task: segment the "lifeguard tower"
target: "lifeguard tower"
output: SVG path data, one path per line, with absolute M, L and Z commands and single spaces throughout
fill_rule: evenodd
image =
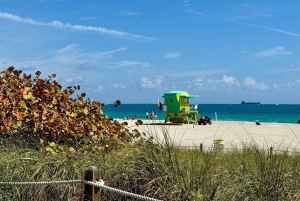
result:
M 197 110 L 190 107 L 190 98 L 197 98 L 200 96 L 196 95 L 190 95 L 185 91 L 170 91 L 169 93 L 165 93 L 162 97 L 164 98 L 164 102 L 163 106 L 165 117 L 166 115 L 165 122 L 165 123 L 169 121 L 172 123 L 182 123 L 189 124 L 191 121 L 195 124 L 199 123 L 198 122 L 198 112 Z

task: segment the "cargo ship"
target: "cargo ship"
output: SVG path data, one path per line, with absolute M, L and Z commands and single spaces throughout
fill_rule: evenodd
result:
M 241 104 L 260 104 L 260 102 L 248 102 L 242 101 Z

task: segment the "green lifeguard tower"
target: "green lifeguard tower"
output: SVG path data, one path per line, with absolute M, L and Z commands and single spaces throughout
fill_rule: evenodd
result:
M 169 121 L 172 123 L 183 123 L 188 124 L 192 121 L 195 124 L 199 123 L 198 122 L 198 113 L 197 109 L 194 109 L 190 107 L 190 98 L 197 98 L 200 96 L 196 95 L 190 95 L 185 91 L 170 91 L 169 93 L 165 93 L 162 97 L 164 98 L 164 102 L 163 106 L 165 117 L 166 115 L 165 122 Z

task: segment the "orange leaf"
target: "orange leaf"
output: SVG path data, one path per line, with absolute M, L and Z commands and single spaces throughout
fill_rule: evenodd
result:
M 71 125 L 75 124 L 75 119 L 70 117 L 69 119 L 68 117 L 68 121 Z
M 24 116 L 24 113 L 20 112 L 18 114 L 17 112 L 17 116 L 16 114 L 18 120 L 22 120 Z

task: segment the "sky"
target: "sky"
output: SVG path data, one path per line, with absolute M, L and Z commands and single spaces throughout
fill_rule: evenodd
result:
M 191 95 L 199 95 L 199 98 L 193 99 L 190 103 L 207 104 L 238 104 L 242 101 L 259 101 L 263 104 L 300 104 L 300 2 L 295 0 L 283 1 L 273 0 L 266 1 L 254 0 L 250 1 L 240 0 L 163 0 L 89 0 L 85 1 L 65 0 L 0 0 L 0 60 L 1 70 L 13 66 L 27 74 L 33 74 L 39 69 L 42 73 L 41 78 L 47 78 L 51 74 L 57 74 L 56 80 L 64 87 L 80 85 L 81 89 L 73 95 L 86 93 L 88 98 L 105 103 L 112 103 L 117 99 L 124 103 L 156 103 L 158 99 L 163 102 L 163 94 L 172 91 L 186 91 Z

